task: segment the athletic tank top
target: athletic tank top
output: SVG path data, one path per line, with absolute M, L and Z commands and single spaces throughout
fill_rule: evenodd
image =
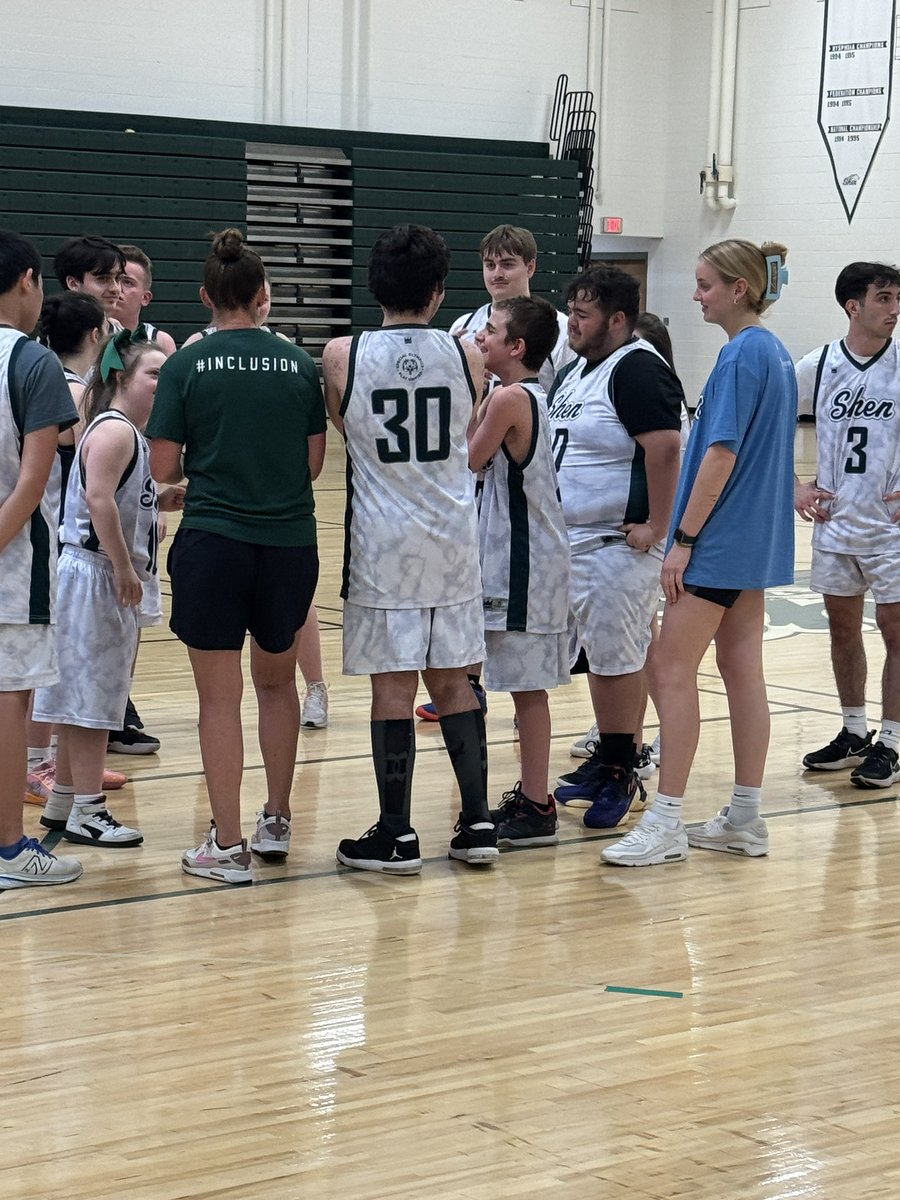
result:
M 158 508 L 156 487 L 150 474 L 148 442 L 128 418 L 117 410 L 109 410 L 98 415 L 87 428 L 79 444 L 75 466 L 69 477 L 61 535 L 61 544 L 83 548 L 101 554 L 105 554 L 92 523 L 85 492 L 84 449 L 93 432 L 100 424 L 114 420 L 126 423 L 134 437 L 134 450 L 118 484 L 115 499 L 126 545 L 136 574 L 143 581 L 154 579 L 158 570 Z
M 473 476 L 468 467 L 466 433 L 474 402 L 474 388 L 462 345 L 447 333 L 421 325 L 391 326 L 354 337 L 351 346 L 347 386 L 341 408 L 347 452 L 347 494 L 343 596 L 358 605 L 388 609 L 440 607 L 462 603 L 481 595 Z
M 568 618 L 569 546 L 552 455 L 546 394 L 536 379 L 523 381 L 518 385 L 529 394 L 532 417 L 532 438 L 526 458 L 517 465 L 502 445 L 484 472 L 484 485 L 479 518 L 479 533 L 485 629 L 546 634 L 565 632 Z

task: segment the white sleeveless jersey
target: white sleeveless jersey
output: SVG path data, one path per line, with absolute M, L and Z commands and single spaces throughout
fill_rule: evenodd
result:
M 890 518 L 900 510 L 900 502 L 884 503 L 883 495 L 900 489 L 900 347 L 892 338 L 880 353 L 861 364 L 853 359 L 842 340 L 814 350 L 796 364 L 800 415 L 815 415 L 817 446 L 817 486 L 835 494 L 834 500 L 826 503 L 832 520 L 813 524 L 813 546 L 824 551 L 857 555 L 900 551 L 900 529 Z
M 560 379 L 549 401 L 549 416 L 561 498 L 572 553 L 586 552 L 611 541 L 625 540 L 620 527 L 626 523 L 646 521 L 648 514 L 648 491 L 642 451 L 621 422 L 610 395 L 610 383 L 614 371 L 623 358 L 637 350 L 649 351 L 665 361 L 647 341 L 636 337 L 593 367 L 579 359 Z M 686 437 L 686 412 L 682 416 L 682 444 Z
M 556 312 L 560 332 L 558 339 L 550 355 L 538 372 L 538 381 L 545 392 L 549 392 L 558 371 L 578 357 L 568 343 L 568 316 L 561 312 Z M 475 334 L 483 330 L 490 316 L 492 305 L 488 303 L 471 313 L 465 314 L 452 324 L 450 333 L 463 339 L 474 342 Z M 490 376 L 494 387 L 499 382 L 495 376 Z
M 142 581 L 152 580 L 158 572 L 158 505 L 156 488 L 149 470 L 149 447 L 144 437 L 124 414 L 116 410 L 108 410 L 95 418 L 84 433 L 69 477 L 60 536 L 61 543 L 105 555 L 92 523 L 85 492 L 84 449 L 94 430 L 102 423 L 113 420 L 124 422 L 134 434 L 134 452 L 119 482 L 115 498 L 124 537 L 135 572 Z
M 552 456 L 546 394 L 536 379 L 519 383 L 531 400 L 533 428 L 531 443 L 525 459 L 517 465 L 502 445 L 484 472 L 484 486 L 479 517 L 479 530 L 485 629 L 493 630 L 549 634 L 565 632 L 568 618 L 569 546 Z
M 441 607 L 470 601 L 481 594 L 473 474 L 469 471 L 466 433 L 474 402 L 474 388 L 462 346 L 449 334 L 423 325 L 391 326 L 354 337 L 351 346 L 347 385 L 341 408 L 347 452 L 347 498 L 343 597 L 361 606 L 389 609 Z
M 45 490 L 37 509 L 0 553 L 0 624 L 52 624 L 56 587 L 56 566 L 57 548 L 54 533 L 57 524 L 58 486 L 55 505 L 51 487 Z M 24 435 L 10 386 L 11 361 L 17 345 L 28 340 L 20 331 L 0 326 L 0 504 L 12 493 L 18 481 Z M 55 461 L 52 470 L 59 472 Z

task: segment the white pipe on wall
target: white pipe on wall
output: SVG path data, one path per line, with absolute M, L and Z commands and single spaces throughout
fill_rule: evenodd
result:
M 704 189 L 706 204 L 713 209 L 718 209 L 716 182 L 713 178 L 713 160 L 717 153 L 717 141 L 719 132 L 722 80 L 724 10 L 725 0 L 713 0 L 712 17 L 711 52 L 707 146 L 707 158 L 704 170 L 706 178 Z
M 278 119 L 281 124 L 293 123 L 293 113 L 294 48 L 293 39 L 293 0 L 281 0 L 281 24 L 280 37 L 279 108 Z
M 722 75 L 719 129 L 719 155 L 720 181 L 718 187 L 718 203 L 720 208 L 733 209 L 737 202 L 729 193 L 729 186 L 733 181 L 733 148 L 735 93 L 738 45 L 739 0 L 725 0 L 722 61 Z
M 275 7 L 279 0 L 264 0 L 262 84 L 263 88 L 263 122 L 273 123 L 277 120 L 276 113 L 276 16 Z

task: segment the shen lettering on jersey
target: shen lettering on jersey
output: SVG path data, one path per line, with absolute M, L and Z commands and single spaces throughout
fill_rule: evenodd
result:
M 867 398 L 864 384 L 854 393 L 849 389 L 837 392 L 830 399 L 830 408 L 829 415 L 832 420 L 854 419 L 863 418 L 877 420 L 891 420 L 895 414 L 895 406 L 892 400 L 880 400 Z
M 245 359 L 242 355 L 212 355 L 195 360 L 194 369 L 197 373 L 220 371 L 259 372 L 272 372 L 299 375 L 299 362 L 285 357 L 278 358 L 266 356 L 249 356 Z

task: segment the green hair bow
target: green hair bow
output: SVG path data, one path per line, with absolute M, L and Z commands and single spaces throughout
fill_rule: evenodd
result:
M 99 371 L 101 380 L 105 383 L 112 372 L 125 369 L 125 364 L 121 356 L 121 352 L 130 345 L 148 341 L 146 330 L 143 326 L 133 332 L 123 328 L 107 342 L 100 360 Z

